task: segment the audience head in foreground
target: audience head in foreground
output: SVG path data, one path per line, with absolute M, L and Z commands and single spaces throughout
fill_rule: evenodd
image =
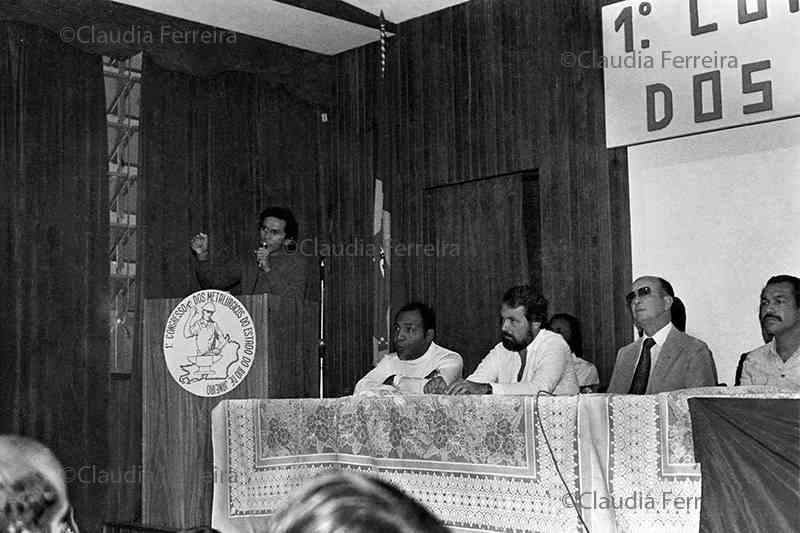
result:
M 65 480 L 62 465 L 48 448 L 32 439 L 15 435 L 0 435 L 0 533 L 78 533 L 68 500 Z
M 577 394 L 578 388 L 571 349 L 560 335 L 542 328 L 547 316 L 548 301 L 527 285 L 513 287 L 504 294 L 500 308 L 501 327 L 500 332 L 501 341 L 485 356 L 475 371 L 465 380 L 458 381 L 449 387 L 448 394 L 502 394 L 535 395 L 541 391 L 553 394 Z
M 619 349 L 608 389 L 608 393 L 629 394 L 652 394 L 690 388 L 713 386 L 717 384 L 716 368 L 710 350 L 704 342 L 684 333 L 672 325 L 672 307 L 675 295 L 672 285 L 662 277 L 646 276 L 636 279 L 625 299 L 636 325 L 643 329 L 645 336 Z
M 425 508 L 396 487 L 375 478 L 354 473 L 340 471 L 319 477 L 301 491 L 297 497 L 274 517 L 271 523 L 270 533 L 447 533 L 447 529 Z
M 568 344 L 572 352 L 578 384 L 581 393 L 585 393 L 596 392 L 599 387 L 599 375 L 595 365 L 582 358 L 582 339 L 581 324 L 577 317 L 567 313 L 557 313 L 551 317 L 548 327 L 550 330 L 561 335 Z
M 421 302 L 411 302 L 402 307 L 396 314 L 392 332 L 392 340 L 395 350 L 379 361 L 376 367 L 364 376 L 355 386 L 354 394 L 389 386 L 406 393 L 444 393 L 448 385 L 461 377 L 463 361 L 459 354 L 434 343 L 436 320 L 434 312 L 431 308 Z
M 770 278 L 760 293 L 759 318 L 766 344 L 747 354 L 742 365 L 740 384 L 745 385 L 770 385 L 794 388 L 800 388 L 800 278 L 789 275 L 779 275 Z

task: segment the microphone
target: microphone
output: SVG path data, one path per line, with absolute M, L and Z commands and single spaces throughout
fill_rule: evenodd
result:
M 259 249 L 267 249 L 268 247 L 267 243 L 263 241 L 261 241 L 260 244 Z M 258 266 L 261 267 L 262 264 L 258 257 L 257 253 L 258 249 L 256 252 L 256 261 Z

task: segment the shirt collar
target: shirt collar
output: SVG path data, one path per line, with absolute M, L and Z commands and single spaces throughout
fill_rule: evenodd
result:
M 796 357 L 800 358 L 800 347 L 784 362 L 780 355 L 778 354 L 776 344 L 776 339 L 773 337 L 766 345 L 768 349 L 769 354 L 776 359 L 782 363 L 787 363 Z
M 663 345 L 667 337 L 672 329 L 672 325 L 670 321 L 663 327 L 655 333 L 652 337 L 658 347 Z

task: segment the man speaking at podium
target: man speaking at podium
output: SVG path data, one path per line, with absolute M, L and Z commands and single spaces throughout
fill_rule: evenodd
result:
M 201 287 L 205 289 L 211 288 L 230 291 L 235 294 L 258 294 L 265 293 L 302 299 L 305 294 L 305 262 L 303 257 L 295 251 L 298 232 L 298 223 L 290 210 L 282 207 L 267 207 L 261 214 L 259 228 L 260 246 L 237 261 L 228 261 L 220 265 L 212 265 L 208 259 L 209 237 L 204 233 L 199 233 L 192 238 L 190 245 L 197 259 L 196 274 Z

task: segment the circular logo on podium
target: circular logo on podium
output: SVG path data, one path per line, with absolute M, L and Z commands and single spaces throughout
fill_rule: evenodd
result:
M 256 345 L 254 325 L 250 314 L 238 299 L 226 292 L 215 290 L 202 290 L 189 295 L 174 308 L 167 321 L 163 337 L 163 349 L 166 365 L 175 381 L 186 390 L 195 395 L 205 397 L 216 397 L 232 391 L 247 375 L 254 361 Z

